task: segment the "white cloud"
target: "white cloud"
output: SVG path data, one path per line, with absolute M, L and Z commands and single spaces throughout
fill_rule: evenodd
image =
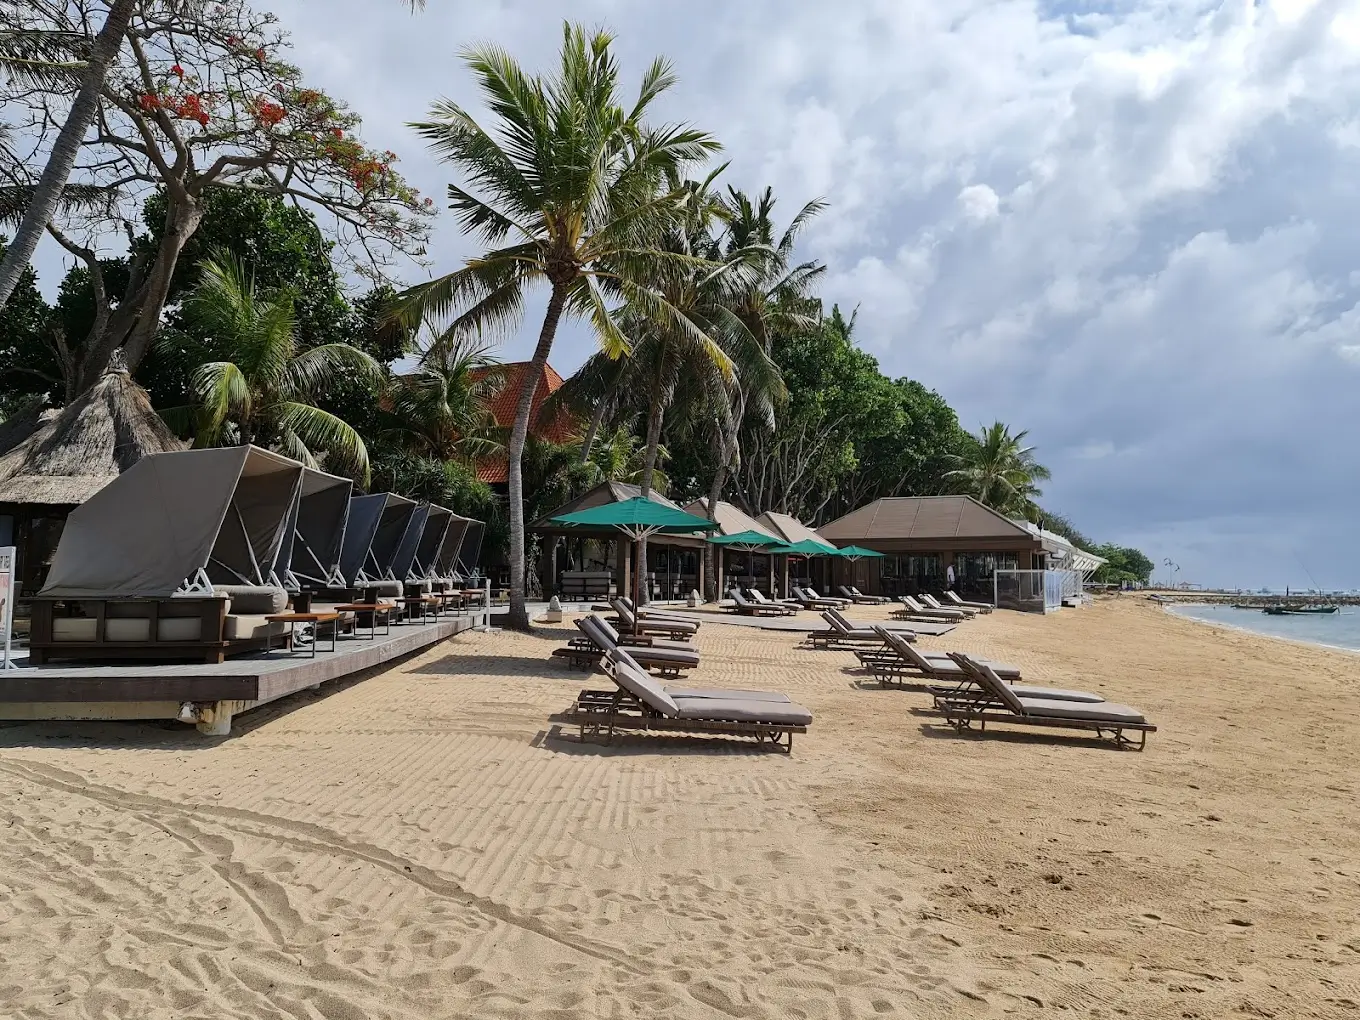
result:
M 999 214 L 1000 200 L 995 191 L 984 183 L 966 186 L 958 193 L 958 202 L 965 217 L 977 224 L 994 218 Z

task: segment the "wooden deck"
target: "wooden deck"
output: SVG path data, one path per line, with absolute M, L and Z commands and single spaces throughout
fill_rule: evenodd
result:
M 248 654 L 217 664 L 84 665 L 59 663 L 0 671 L 0 720 L 83 719 L 179 719 L 197 724 L 202 731 L 220 735 L 229 731 L 231 717 L 248 709 L 330 681 L 338 680 L 424 648 L 474 626 L 478 616 L 445 616 L 437 621 L 413 622 L 392 626 L 389 635 L 342 637 L 335 652 L 328 651 L 329 639 L 323 639 L 314 659 L 306 650 Z

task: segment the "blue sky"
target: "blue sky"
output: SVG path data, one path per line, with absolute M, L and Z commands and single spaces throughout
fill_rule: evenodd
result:
M 672 58 L 682 78 L 665 111 L 711 131 L 727 145 L 731 181 L 749 189 L 773 184 L 787 216 L 812 196 L 832 204 L 806 236 L 805 253 L 829 264 L 824 297 L 860 309 L 859 339 L 890 374 L 910 375 L 941 391 L 970 428 L 997 418 L 1026 429 L 1055 475 L 1044 500 L 1094 537 L 1139 545 L 1158 562 L 1173 557 L 1186 581 L 1234 585 L 1360 585 L 1354 506 L 1360 498 L 1356 389 L 1360 374 L 1360 235 L 1354 228 L 1360 154 L 1360 3 L 1335 0 L 1161 0 L 1104 4 L 917 0 L 842 0 L 834 5 L 754 0 L 661 5 L 605 0 L 432 1 L 414 17 L 396 0 L 275 0 L 303 68 L 365 115 L 367 139 L 401 153 L 406 175 L 437 200 L 448 177 L 404 127 L 441 94 L 477 106 L 456 51 L 473 41 L 497 41 L 531 67 L 552 59 L 564 17 L 611 26 L 633 75 L 657 52 Z M 446 270 L 469 252 L 449 220 L 441 220 L 430 254 Z M 587 355 L 592 340 L 579 328 L 565 332 L 551 360 L 565 375 Z M 525 355 L 533 323 L 502 354 Z

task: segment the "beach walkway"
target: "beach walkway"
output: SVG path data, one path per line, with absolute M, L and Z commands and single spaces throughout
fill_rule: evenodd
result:
M 1130 599 L 1044 617 L 997 612 L 922 645 L 969 651 L 1021 665 L 1028 680 L 1088 688 L 1146 710 L 1161 727 L 1140 755 L 1074 736 L 1005 730 L 966 740 L 939 726 L 922 694 L 880 688 L 851 669 L 853 654 L 797 648 L 798 635 L 743 627 L 704 626 L 694 684 L 783 689 L 817 716 L 790 756 L 759 752 L 751 741 L 629 736 L 610 748 L 582 744 L 550 722 L 591 679 L 548 664 L 548 654 L 574 627 L 526 635 L 465 633 L 384 671 L 292 696 L 239 717 L 233 737 L 213 741 L 175 724 L 45 722 L 0 724 L 0 1015 L 125 1017 L 532 1018 L 665 1016 L 686 1018 L 997 1017 L 1343 1017 L 1360 1001 L 1360 867 L 1355 862 L 1354 802 L 1360 791 L 1360 658 L 1207 628 Z

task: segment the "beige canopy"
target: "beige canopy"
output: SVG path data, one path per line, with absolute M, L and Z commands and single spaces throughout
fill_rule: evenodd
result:
M 269 584 L 304 470 L 301 464 L 258 448 L 245 446 L 155 454 L 135 463 L 70 514 L 40 598 L 167 597 L 177 594 L 210 592 L 213 584 Z

